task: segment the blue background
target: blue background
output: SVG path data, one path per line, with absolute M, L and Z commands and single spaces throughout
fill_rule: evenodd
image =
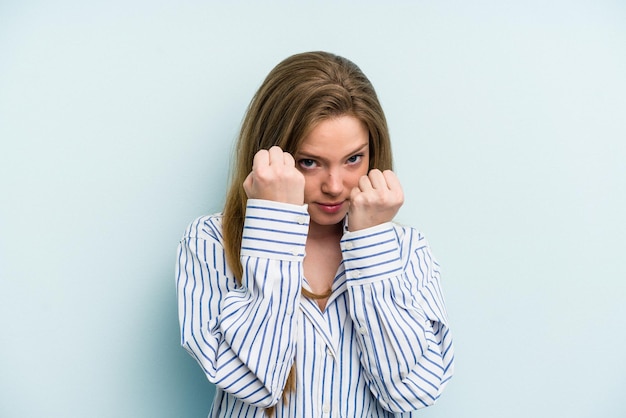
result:
M 626 275 L 626 5 L 620 1 L 558 1 L 330 2 L 239 2 L 118 0 L 104 2 L 4 0 L 0 10 L 0 417 L 206 417 L 214 390 L 179 344 L 174 279 L 175 248 L 185 226 L 196 216 L 221 210 L 233 142 L 248 102 L 268 71 L 282 59 L 296 52 L 321 49 L 344 55 L 359 64 L 375 85 L 388 116 L 399 174 L 408 198 L 397 220 L 419 227 L 426 234 L 441 265 L 457 351 L 457 374 L 437 405 L 423 412 L 423 417 L 625 417 Z

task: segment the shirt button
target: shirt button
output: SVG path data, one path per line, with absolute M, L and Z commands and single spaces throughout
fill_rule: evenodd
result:
M 323 411 L 323 413 L 328 414 L 330 411 L 330 406 L 329 404 L 325 404 L 322 409 Z
M 364 327 L 360 327 L 358 330 L 359 333 L 363 335 L 367 334 L 367 329 Z
M 291 254 L 295 256 L 298 255 L 299 251 L 298 253 L 298 249 L 294 248 L 291 250 Z
M 298 216 L 296 219 L 297 223 L 301 225 L 305 224 L 306 220 L 307 219 L 303 216 Z
M 345 247 L 347 250 L 351 250 L 355 247 L 354 246 L 353 242 L 349 241 L 347 243 L 346 241 Z
M 326 351 L 329 356 L 332 357 L 333 357 L 333 353 L 331 349 L 329 348 L 331 347 L 327 347 Z
M 361 277 L 361 275 L 360 271 L 356 270 L 352 272 L 352 278 L 357 278 Z

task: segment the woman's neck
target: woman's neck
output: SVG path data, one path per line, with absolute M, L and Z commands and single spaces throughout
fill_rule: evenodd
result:
M 337 270 L 341 262 L 341 251 L 339 243 L 342 235 L 343 223 L 332 225 L 319 225 L 312 222 L 309 226 L 309 232 L 306 244 L 306 254 L 303 265 L 304 274 L 312 292 L 304 295 L 315 300 L 322 312 L 325 310 L 328 299 L 331 294 L 334 280 Z

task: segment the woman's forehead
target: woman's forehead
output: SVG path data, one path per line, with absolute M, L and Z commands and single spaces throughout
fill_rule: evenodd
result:
M 360 149 L 369 144 L 369 132 L 365 124 L 355 117 L 346 115 L 323 120 L 316 125 L 311 130 L 301 141 L 298 148 L 298 152 L 303 153 L 323 154 L 330 152 L 339 152 L 343 151 L 348 152 Z

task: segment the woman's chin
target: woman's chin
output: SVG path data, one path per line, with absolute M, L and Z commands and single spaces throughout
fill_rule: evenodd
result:
M 310 211 L 311 222 L 320 226 L 328 226 L 335 225 L 339 223 L 343 222 L 347 211 L 342 211 L 331 214 L 327 213 L 314 211 Z

